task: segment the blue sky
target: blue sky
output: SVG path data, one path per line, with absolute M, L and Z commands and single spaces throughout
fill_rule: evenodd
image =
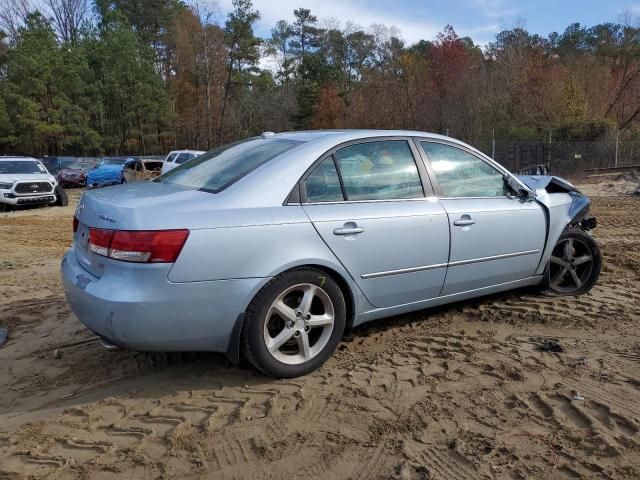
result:
M 280 19 L 292 20 L 293 9 L 300 7 L 308 8 L 320 19 L 333 19 L 344 25 L 349 21 L 365 27 L 375 23 L 399 27 L 405 42 L 412 43 L 422 38 L 431 39 L 447 24 L 451 24 L 461 36 L 469 36 L 482 45 L 491 42 L 497 32 L 504 28 L 509 28 L 522 23 L 529 31 L 545 35 L 553 31 L 562 32 L 570 23 L 577 22 L 588 26 L 608 21 L 618 21 L 626 12 L 633 17 L 640 17 L 640 1 L 618 0 L 532 0 L 454 0 L 442 1 L 398 0 L 394 1 L 368 0 L 253 0 L 254 5 L 263 15 L 257 27 L 257 34 L 263 37 L 269 36 L 271 27 Z M 222 19 L 231 8 L 231 0 L 218 0 L 217 5 Z

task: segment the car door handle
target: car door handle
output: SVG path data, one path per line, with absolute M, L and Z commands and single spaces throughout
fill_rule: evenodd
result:
M 467 226 L 472 225 L 476 223 L 476 220 L 471 218 L 469 215 L 463 215 L 460 219 L 453 222 L 455 226 Z
M 334 235 L 351 235 L 358 234 L 364 232 L 364 228 L 363 228 L 355 226 L 353 227 L 349 227 L 337 228 L 333 230 Z

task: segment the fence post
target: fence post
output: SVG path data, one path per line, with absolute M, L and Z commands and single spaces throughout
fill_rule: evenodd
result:
M 492 159 L 496 160 L 495 159 L 495 129 L 492 129 Z
M 551 152 L 552 134 L 552 130 L 550 127 L 549 132 L 548 150 L 547 161 L 547 174 L 549 174 L 551 170 Z
M 616 136 L 615 155 L 614 163 L 614 167 L 617 167 L 618 165 L 619 145 L 619 131 L 618 129 Z

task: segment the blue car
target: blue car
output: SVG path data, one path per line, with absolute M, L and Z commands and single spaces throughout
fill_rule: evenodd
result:
M 596 226 L 595 218 L 587 216 L 590 201 L 565 180 L 548 176 L 516 176 L 477 150 L 449 137 L 420 132 L 383 130 L 338 130 L 264 134 L 213 150 L 180 165 L 151 181 L 127 184 L 84 193 L 74 217 L 74 243 L 61 265 L 64 290 L 74 314 L 110 348 L 121 347 L 150 351 L 219 351 L 236 362 L 241 354 L 260 371 L 278 377 L 294 377 L 311 372 L 325 362 L 351 327 L 381 318 L 531 285 L 551 295 L 585 295 L 598 280 L 602 259 L 598 245 L 588 231 Z
M 88 174 L 86 183 L 88 189 L 114 185 L 123 183 L 123 173 L 124 167 L 127 162 L 133 160 L 130 158 L 104 158 L 95 169 L 91 170 Z

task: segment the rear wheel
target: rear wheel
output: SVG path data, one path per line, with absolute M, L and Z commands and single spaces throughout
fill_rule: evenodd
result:
M 247 309 L 242 335 L 242 348 L 244 356 L 259 370 L 268 375 L 284 378 L 291 378 L 307 374 L 320 367 L 332 354 L 340 341 L 346 323 L 346 309 L 344 297 L 337 283 L 323 271 L 312 268 L 302 268 L 286 272 L 271 280 L 256 296 Z
M 562 234 L 553 250 L 549 265 L 549 285 L 545 292 L 554 295 L 578 295 L 586 293 L 594 286 L 599 276 L 602 261 L 600 252 L 597 244 L 591 236 L 579 228 L 569 228 Z

